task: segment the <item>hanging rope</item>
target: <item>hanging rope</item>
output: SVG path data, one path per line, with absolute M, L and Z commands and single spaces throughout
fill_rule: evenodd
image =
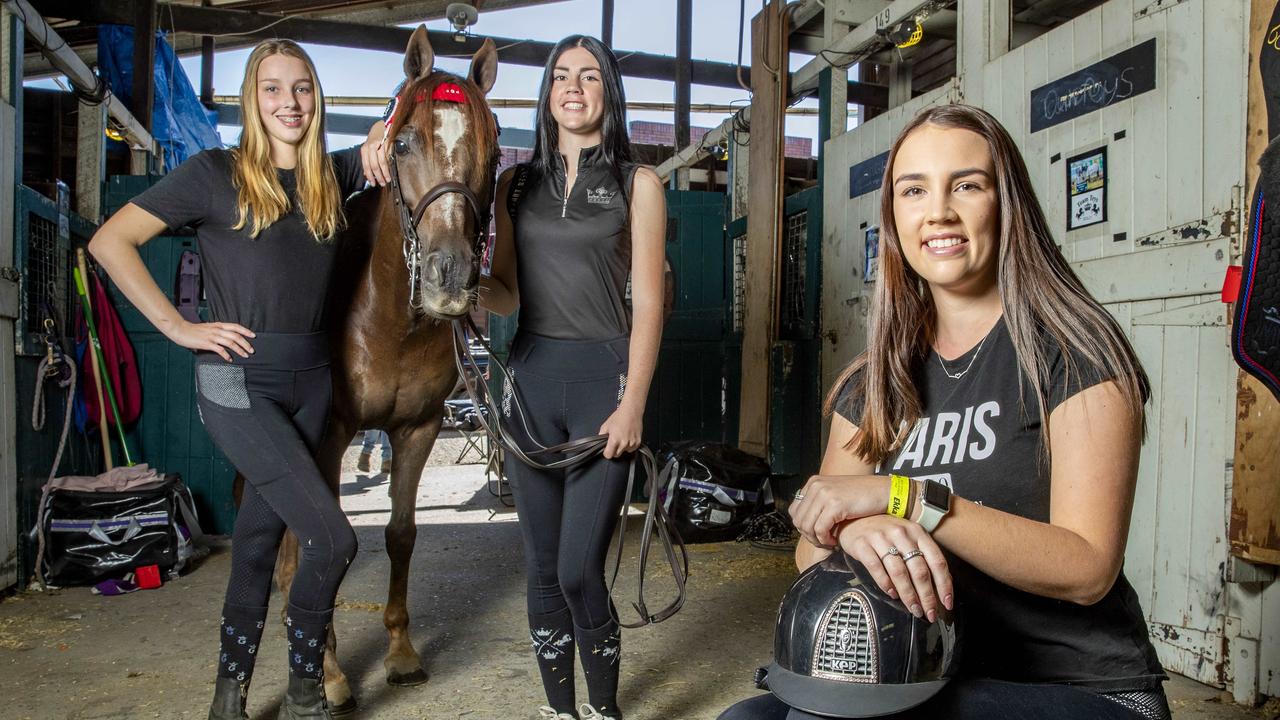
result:
M 46 356 L 41 360 L 37 371 L 31 422 L 33 430 L 38 432 L 44 429 L 46 418 L 44 387 L 48 381 L 55 380 L 59 386 L 66 389 L 64 421 L 56 452 L 46 482 L 43 487 L 38 509 L 36 530 L 38 538 L 36 572 L 38 590 L 45 586 L 42 568 L 45 547 L 45 539 L 43 530 L 45 506 L 51 482 L 56 475 L 65 448 L 73 413 L 77 371 L 74 361 L 55 347 L 51 339 L 46 337 Z

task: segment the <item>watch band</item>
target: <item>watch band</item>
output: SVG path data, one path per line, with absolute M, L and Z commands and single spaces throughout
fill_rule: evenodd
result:
M 922 498 L 921 507 L 921 513 L 918 522 L 925 531 L 932 534 L 946 513 L 942 510 L 924 503 Z
M 949 512 L 951 508 L 951 490 L 944 485 L 932 480 L 925 480 L 921 485 L 919 495 L 921 512 L 918 522 L 924 530 L 932 534 L 942 520 Z

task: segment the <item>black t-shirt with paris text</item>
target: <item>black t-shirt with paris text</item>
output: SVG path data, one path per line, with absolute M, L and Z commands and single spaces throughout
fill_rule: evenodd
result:
M 1050 468 L 1041 437 L 1040 402 L 1018 364 L 1012 340 L 1002 318 L 978 347 L 946 363 L 932 351 L 915 373 L 923 412 L 907 439 L 877 470 L 941 482 L 959 497 L 1032 520 L 1049 522 Z M 1155 688 L 1165 676 L 1152 645 L 1136 594 L 1122 572 L 1103 600 L 1089 607 L 1035 595 L 1007 586 L 947 553 L 957 590 L 956 595 L 964 640 L 962 672 L 966 675 L 1020 682 L 1074 683 L 1115 691 Z M 1107 379 L 1075 352 L 1070 374 L 1057 344 L 1048 344 L 1050 366 L 1049 411 L 1080 391 Z M 835 410 L 855 425 L 861 421 L 862 403 L 852 380 L 841 389 Z

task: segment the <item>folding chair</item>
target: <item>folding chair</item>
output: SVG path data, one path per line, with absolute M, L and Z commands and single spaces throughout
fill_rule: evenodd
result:
M 478 411 L 469 399 L 445 400 L 445 423 L 459 432 L 465 442 L 454 464 L 462 464 L 463 459 L 473 450 L 480 456 L 478 462 L 486 462 L 489 457 L 489 448 L 488 437 L 478 416 Z

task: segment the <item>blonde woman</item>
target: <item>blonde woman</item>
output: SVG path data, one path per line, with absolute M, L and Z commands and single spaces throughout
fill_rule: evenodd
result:
M 286 528 L 298 535 L 302 552 L 286 611 L 290 669 L 287 693 L 279 718 L 330 718 L 323 694 L 323 654 L 337 589 L 356 551 L 355 534 L 312 459 L 328 416 L 331 393 L 328 350 L 322 327 L 324 302 L 335 255 L 334 235 L 343 225 L 342 200 L 364 184 L 359 148 L 326 154 L 323 99 L 313 62 L 297 44 L 283 39 L 260 43 L 249 56 L 241 92 L 244 127 L 238 148 L 200 152 L 120 210 L 97 233 L 88 247 L 133 304 L 171 341 L 196 352 L 197 401 L 202 419 L 213 440 L 247 479 L 233 535 L 232 566 L 219 631 L 221 645 L 211 720 L 241 720 L 264 622 L 277 547 Z M 141 260 L 138 248 L 168 228 L 193 227 L 197 233 L 212 321 L 186 322 L 156 284 Z

